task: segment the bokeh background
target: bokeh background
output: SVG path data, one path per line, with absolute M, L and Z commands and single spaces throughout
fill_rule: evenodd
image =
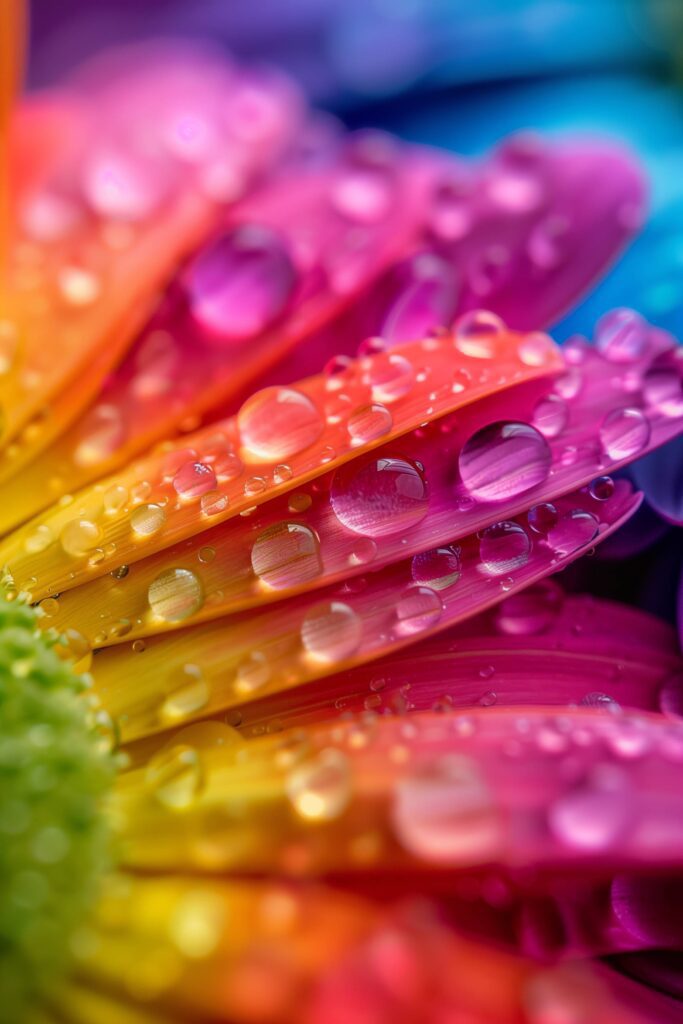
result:
M 629 305 L 683 339 L 683 0 L 32 0 L 30 83 L 34 88 L 51 83 L 88 56 L 108 46 L 161 35 L 210 40 L 241 57 L 277 64 L 297 79 L 314 103 L 333 112 L 350 127 L 371 126 L 389 129 L 406 138 L 476 155 L 508 133 L 529 128 L 548 134 L 598 134 L 620 140 L 634 150 L 646 168 L 651 186 L 650 216 L 640 236 L 586 299 L 552 328 L 560 342 L 575 332 L 590 334 L 597 319 L 612 306 Z M 592 560 L 582 560 L 574 586 L 637 602 L 673 620 L 679 568 L 683 560 L 683 530 L 670 530 L 646 503 L 631 523 Z M 683 465 L 680 444 L 663 461 L 677 475 Z

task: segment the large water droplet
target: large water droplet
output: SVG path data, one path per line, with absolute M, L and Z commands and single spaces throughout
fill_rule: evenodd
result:
M 95 548 L 102 534 L 100 527 L 95 523 L 85 518 L 76 518 L 66 523 L 61 532 L 60 539 L 62 547 L 67 554 L 78 557 L 83 556 Z
M 624 408 L 614 410 L 606 415 L 600 428 L 600 439 L 604 452 L 614 461 L 632 457 L 640 452 L 647 446 L 650 436 L 650 425 L 644 414 L 638 408 Z
M 427 484 L 423 474 L 416 464 L 400 458 L 383 457 L 360 463 L 354 462 L 340 468 L 335 474 L 331 490 L 331 505 L 338 520 L 346 527 L 354 532 L 371 536 L 384 536 L 408 530 L 422 520 L 428 509 Z
M 238 414 L 238 425 L 244 445 L 258 457 L 267 460 L 281 459 L 300 452 L 311 445 L 320 437 L 324 425 L 322 416 L 308 396 L 291 388 L 269 387 L 257 393 L 245 402 Z
M 475 310 L 461 316 L 454 326 L 454 337 L 456 349 L 465 355 L 475 358 L 489 359 L 495 355 L 498 341 L 500 337 L 506 330 L 505 325 L 501 318 L 494 314 L 483 310 Z
M 296 812 L 305 820 L 316 821 L 329 821 L 338 818 L 346 808 L 351 796 L 351 775 L 347 757 L 340 751 L 333 749 L 326 749 L 317 754 L 313 759 L 293 769 L 287 779 L 286 784 L 287 795 Z
M 437 593 L 430 588 L 425 586 L 408 587 L 398 599 L 396 607 L 396 633 L 400 636 L 410 636 L 426 630 L 437 623 L 442 615 L 443 607 L 441 600 Z
M 460 549 L 454 545 L 435 548 L 418 554 L 413 557 L 411 565 L 411 574 L 415 583 L 427 585 L 434 590 L 443 590 L 452 586 L 458 581 L 461 571 L 461 564 Z
M 481 533 L 479 547 L 481 560 L 487 571 L 493 575 L 506 575 L 525 565 L 528 560 L 531 548 L 530 540 L 526 532 L 519 524 L 512 521 L 505 521 L 494 524 L 486 529 Z
M 466 865 L 495 860 L 500 851 L 503 834 L 502 820 L 493 796 L 475 763 L 468 758 L 451 755 L 420 767 L 397 784 L 392 816 L 395 831 L 401 844 L 413 855 L 431 862 Z
M 148 600 L 152 612 L 166 622 L 178 622 L 187 618 L 199 610 L 203 603 L 203 590 L 200 579 L 190 570 L 179 568 L 163 570 L 151 583 L 148 590 Z
M 551 452 L 543 436 L 533 427 L 525 423 L 499 422 L 483 428 L 470 437 L 461 450 L 459 458 L 460 476 L 466 488 L 473 497 L 483 501 L 501 501 L 518 495 L 541 483 L 547 478 L 551 463 Z
M 307 652 L 317 659 L 326 662 L 337 662 L 353 656 L 360 644 L 363 630 L 361 619 L 348 605 L 338 601 L 329 601 L 318 605 L 309 611 L 302 623 L 301 632 L 302 642 Z
M 557 522 L 547 533 L 547 541 L 551 548 L 559 555 L 566 556 L 591 542 L 597 536 L 599 528 L 599 522 L 593 514 L 580 509 L 575 509 L 561 516 Z
M 212 467 L 199 462 L 188 462 L 180 468 L 173 478 L 173 486 L 179 496 L 185 499 L 192 499 L 197 498 L 213 490 L 217 484 L 216 476 Z
M 297 586 L 318 576 L 322 570 L 318 539 L 314 531 L 301 523 L 285 522 L 270 527 L 257 538 L 251 551 L 251 562 L 254 573 L 268 586 L 278 589 Z
M 190 305 L 196 319 L 211 332 L 210 339 L 217 344 L 244 340 L 255 336 L 265 330 L 285 311 L 295 287 L 297 274 L 281 238 L 268 228 L 255 225 L 241 225 L 203 248 L 190 267 L 186 279 Z

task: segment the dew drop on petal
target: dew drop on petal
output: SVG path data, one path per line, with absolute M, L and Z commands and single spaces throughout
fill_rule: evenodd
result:
M 264 687 L 270 680 L 271 672 L 267 657 L 263 652 L 253 651 L 237 665 L 236 672 L 235 689 L 239 695 L 244 696 L 250 695 Z
M 559 798 L 551 807 L 548 815 L 550 828 L 560 842 L 573 849 L 596 853 L 608 850 L 621 838 L 629 824 L 630 815 L 628 801 L 624 792 L 610 788 L 603 788 L 593 785 L 585 784 Z
M 596 500 L 603 501 L 607 500 L 614 494 L 615 488 L 614 480 L 609 476 L 600 476 L 593 480 L 589 486 L 589 492 L 592 498 Z
M 659 708 L 661 712 L 672 717 L 679 718 L 683 718 L 683 671 L 677 671 L 667 676 L 663 682 L 659 690 L 658 697 Z
M 518 348 L 518 352 L 521 362 L 528 366 L 537 367 L 546 365 L 554 355 L 556 350 L 553 341 L 547 334 L 540 332 L 534 332 L 523 337 Z
M 346 755 L 336 749 L 326 749 L 321 751 L 313 758 L 294 768 L 290 773 L 286 781 L 286 790 L 288 798 L 297 814 L 306 821 L 330 821 L 339 817 L 347 807 L 351 796 L 351 772 Z
M 498 342 L 501 335 L 505 333 L 505 325 L 501 318 L 494 314 L 483 310 L 476 310 L 465 314 L 457 320 L 454 329 L 454 339 L 456 348 L 464 355 L 475 358 L 488 359 L 495 357 Z
M 378 404 L 372 404 L 358 409 L 350 416 L 347 425 L 348 432 L 354 445 L 366 444 L 383 436 L 390 432 L 392 425 L 392 415 L 386 407 Z
M 148 602 L 153 613 L 165 622 L 177 622 L 182 621 L 198 611 L 203 603 L 203 590 L 200 579 L 190 570 L 179 568 L 163 570 L 151 583 L 148 590 Z
M 531 508 L 527 515 L 527 520 L 532 531 L 541 535 L 546 535 L 556 524 L 558 520 L 558 513 L 554 505 L 550 503 L 539 503 Z
M 609 361 L 617 363 L 629 363 L 638 361 L 647 352 L 649 326 L 642 316 L 633 310 L 626 308 L 611 310 L 601 318 L 596 327 L 595 336 L 595 346 Z
M 392 815 L 394 829 L 403 847 L 413 855 L 430 862 L 466 865 L 495 860 L 500 851 L 503 835 L 502 819 L 494 798 L 476 764 L 467 758 L 450 754 L 427 764 L 418 765 L 410 774 L 399 781 L 396 786 Z
M 145 774 L 145 780 L 157 801 L 169 810 L 182 811 L 189 809 L 199 797 L 203 783 L 203 772 L 199 754 L 194 748 L 187 745 L 179 744 L 163 750 L 153 756 L 149 762 Z
M 132 511 L 130 517 L 131 528 L 138 535 L 142 537 L 152 536 L 161 530 L 166 521 L 166 514 L 163 508 L 156 504 L 148 504 L 146 505 L 141 505 Z
M 669 418 L 675 418 L 683 416 L 683 379 L 680 373 L 673 369 L 665 368 L 656 368 L 649 371 L 645 376 L 643 382 L 643 396 L 648 407 Z
M 650 440 L 650 425 L 644 414 L 638 408 L 623 408 L 614 410 L 607 414 L 603 421 L 599 432 L 600 440 L 604 453 L 614 460 L 619 460 L 632 457 L 644 450 Z
M 63 549 L 67 554 L 78 557 L 85 555 L 93 550 L 97 545 L 102 535 L 100 527 L 95 523 L 85 518 L 76 518 L 66 523 L 60 534 L 60 541 Z
M 324 424 L 321 414 L 308 396 L 291 388 L 269 387 L 257 393 L 246 401 L 238 413 L 238 423 L 243 445 L 261 459 L 278 460 L 302 451 L 314 443 L 321 435 Z
M 198 462 L 188 462 L 180 468 L 173 478 L 173 487 L 180 497 L 187 499 L 192 499 L 200 497 L 213 490 L 217 484 L 215 472 L 211 466 Z
M 575 509 L 561 516 L 556 523 L 547 533 L 547 542 L 554 552 L 561 556 L 568 556 L 583 546 L 591 543 L 598 534 L 599 526 L 598 520 L 592 513 L 579 509 Z
M 273 525 L 257 537 L 251 552 L 251 563 L 255 575 L 267 585 L 276 589 L 298 586 L 318 576 L 323 571 L 317 535 L 308 527 L 302 524 L 293 522 L 285 522 Z
M 556 437 L 565 429 L 568 419 L 568 408 L 566 402 L 560 397 L 556 395 L 550 395 L 538 401 L 534 409 L 533 416 L 533 424 L 547 439 Z
M 480 501 L 501 501 L 518 495 L 541 483 L 547 478 L 551 463 L 551 453 L 545 438 L 530 424 L 501 421 L 482 428 L 467 440 L 460 453 L 459 468 L 461 478 L 470 495 Z
M 208 493 L 202 496 L 200 502 L 201 513 L 209 517 L 220 514 L 228 508 L 229 502 L 228 497 L 216 490 Z
M 428 490 L 424 474 L 415 463 L 400 458 L 382 457 L 359 463 L 354 461 L 337 470 L 333 480 L 330 499 L 334 514 L 342 525 L 354 532 L 374 537 L 389 535 L 409 530 L 422 520 L 427 513 L 428 503 Z
M 492 525 L 483 530 L 480 536 L 479 547 L 480 558 L 485 569 L 492 575 L 506 575 L 522 567 L 527 563 L 531 549 L 531 542 L 525 530 L 519 524 L 512 521 L 504 521 Z
M 411 574 L 414 581 L 438 591 L 446 589 L 454 585 L 460 577 L 461 571 L 461 556 L 460 549 L 454 545 L 439 547 L 419 553 L 413 557 L 411 565 Z
M 360 645 L 363 629 L 360 617 L 347 605 L 338 601 L 329 601 L 318 605 L 311 609 L 304 618 L 301 629 L 301 637 L 304 648 L 310 655 L 318 660 L 331 663 L 341 661 L 352 656 Z
M 362 380 L 370 387 L 373 400 L 379 403 L 388 404 L 404 396 L 409 393 L 413 385 L 415 374 L 412 364 L 403 356 L 395 353 L 383 353 L 374 357 L 370 366 Z
M 217 346 L 244 341 L 261 333 L 284 313 L 296 286 L 297 274 L 283 241 L 271 229 L 256 225 L 243 224 L 203 248 L 190 266 L 185 278 L 190 307 L 195 318 L 208 332 L 207 340 Z
M 197 665 L 186 664 L 180 670 L 175 672 L 169 683 L 169 692 L 160 709 L 160 718 L 167 723 L 176 723 L 201 710 L 208 704 L 210 695 L 210 688 L 201 670 Z
M 396 633 L 400 636 L 412 636 L 425 630 L 436 624 L 441 617 L 443 610 L 442 601 L 436 592 L 427 586 L 414 586 L 406 589 L 398 598 L 395 611 L 396 619 Z

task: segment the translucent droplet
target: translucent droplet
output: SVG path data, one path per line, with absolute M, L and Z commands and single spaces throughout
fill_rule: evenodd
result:
M 562 796 L 549 810 L 549 823 L 552 831 L 560 842 L 571 848 L 591 852 L 604 851 L 620 840 L 628 826 L 630 817 L 629 802 L 624 791 L 601 788 L 586 784 Z
M 432 549 L 418 554 L 413 557 L 411 565 L 411 574 L 414 581 L 438 591 L 446 589 L 454 585 L 460 577 L 461 569 L 461 557 L 460 550 L 455 544 Z
M 45 523 L 37 526 L 27 538 L 24 543 L 25 550 L 30 554 L 35 554 L 44 551 L 54 540 L 54 536 L 51 529 Z
M 364 381 L 371 389 L 372 397 L 375 402 L 389 404 L 408 394 L 413 386 L 415 374 L 412 364 L 404 357 L 395 353 L 383 353 L 373 358 L 371 366 L 364 376 Z
M 598 534 L 599 523 L 596 517 L 588 512 L 580 509 L 576 509 L 561 516 L 555 526 L 550 529 L 547 534 L 547 541 L 553 551 L 562 556 L 567 556 L 582 547 L 591 543 Z
M 333 510 L 338 520 L 346 527 L 354 532 L 375 537 L 389 535 L 409 530 L 422 520 L 428 510 L 428 497 L 427 484 L 423 473 L 416 464 L 400 458 L 383 457 L 361 462 L 352 462 L 337 470 L 333 480 L 330 499 Z
M 162 571 L 151 583 L 148 590 L 148 600 L 152 612 L 166 622 L 179 622 L 194 614 L 201 608 L 204 598 L 201 582 L 197 576 L 189 570 L 180 568 L 173 568 Z
M 460 476 L 470 495 L 481 501 L 501 501 L 518 495 L 541 483 L 547 478 L 551 463 L 551 453 L 545 438 L 533 427 L 525 423 L 499 422 L 483 428 L 469 438 L 460 452 L 459 461 Z
M 351 775 L 347 757 L 340 751 L 333 749 L 326 749 L 317 754 L 314 758 L 294 768 L 290 773 L 286 782 L 287 795 L 294 809 L 303 819 L 313 821 L 329 821 L 338 818 L 347 807 L 351 796 Z
M 236 668 L 236 690 L 241 696 L 250 695 L 263 687 L 269 682 L 271 674 L 270 667 L 266 655 L 259 651 L 252 651 Z
M 373 561 L 377 554 L 377 545 L 371 538 L 361 538 L 354 546 L 353 551 L 350 557 L 351 564 L 356 565 L 362 565 L 367 564 Z
M 536 533 L 544 536 L 557 524 L 558 518 L 558 513 L 554 505 L 550 503 L 539 503 L 531 508 L 527 515 L 527 520 L 532 531 Z
M 199 754 L 194 748 L 184 745 L 175 745 L 156 754 L 150 760 L 145 773 L 146 782 L 157 800 L 169 810 L 182 811 L 190 808 L 199 796 L 203 782 L 203 774 Z
M 267 585 L 276 589 L 298 586 L 318 576 L 322 571 L 318 537 L 313 530 L 300 523 L 286 522 L 273 525 L 261 534 L 254 543 L 251 554 L 251 562 L 254 573 Z
M 200 507 L 203 514 L 207 516 L 218 515 L 227 510 L 229 503 L 228 497 L 218 491 L 212 491 L 202 496 L 200 500 Z
M 616 363 L 629 363 L 638 361 L 647 352 L 649 326 L 642 316 L 633 310 L 625 308 L 620 308 L 609 312 L 602 317 L 596 326 L 595 337 L 596 348 L 609 360 Z
M 131 527 L 136 534 L 143 537 L 154 535 L 161 530 L 166 521 L 166 514 L 164 510 L 160 505 L 154 504 L 140 505 L 132 511 L 130 517 Z
M 364 444 L 383 436 L 390 432 L 393 423 L 391 413 L 383 405 L 373 404 L 357 409 L 350 417 L 347 424 L 348 431 L 354 445 Z
M 395 831 L 400 842 L 413 855 L 430 862 L 465 865 L 495 861 L 500 853 L 503 836 L 502 816 L 491 793 L 476 764 L 468 758 L 447 754 L 431 763 L 421 765 L 410 775 L 400 780 L 396 787 L 392 818 Z
M 475 358 L 490 359 L 496 354 L 497 346 L 501 335 L 505 333 L 506 328 L 504 322 L 497 315 L 481 310 L 476 310 L 465 314 L 459 318 L 454 327 L 454 338 L 456 348 L 465 355 Z
M 243 444 L 259 458 L 274 461 L 300 452 L 314 443 L 321 435 L 324 425 L 322 417 L 310 398 L 306 395 L 290 388 L 271 387 L 258 392 L 244 403 L 238 414 L 238 422 Z
M 170 723 L 178 722 L 199 711 L 208 704 L 210 693 L 209 686 L 201 670 L 197 665 L 186 664 L 174 676 L 170 682 L 171 691 L 167 696 L 160 709 L 160 716 L 163 721 Z
M 656 368 L 649 371 L 645 376 L 643 382 L 643 394 L 646 404 L 666 417 L 674 418 L 683 416 L 683 379 L 677 370 L 666 368 Z
M 54 617 L 59 611 L 59 603 L 57 599 L 47 597 L 40 602 L 38 607 L 45 617 Z
M 198 560 L 204 564 L 209 564 L 214 560 L 216 553 L 215 547 L 210 546 L 205 546 L 200 548 L 198 554 Z
M 511 521 L 505 521 L 494 524 L 483 531 L 480 537 L 479 548 L 481 561 L 488 572 L 493 575 L 506 575 L 524 566 L 528 561 L 531 549 L 530 540 L 526 532 L 518 523 Z
M 561 376 L 555 381 L 555 391 L 564 399 L 568 401 L 576 397 L 583 386 L 583 376 L 580 370 L 576 366 L 572 366 Z
M 410 636 L 424 631 L 437 623 L 442 615 L 443 607 L 441 600 L 437 593 L 427 586 L 414 586 L 406 589 L 398 599 L 396 606 L 396 633 L 400 636 Z
M 61 532 L 60 539 L 62 547 L 67 554 L 78 557 L 86 555 L 96 547 L 102 535 L 102 531 L 98 525 L 90 520 L 83 518 L 77 518 L 66 523 Z
M 351 657 L 357 650 L 361 642 L 363 629 L 361 620 L 349 606 L 339 601 L 329 601 L 318 605 L 311 609 L 303 620 L 301 631 L 302 642 L 307 652 L 316 659 L 326 662 L 337 662 Z
M 546 365 L 555 354 L 556 350 L 553 341 L 548 335 L 541 332 L 535 332 L 524 336 L 519 345 L 518 352 L 520 360 L 527 366 L 538 367 Z
M 600 476 L 592 481 L 589 487 L 589 494 L 596 500 L 602 501 L 607 500 L 614 494 L 615 488 L 614 480 L 609 476 Z
M 186 276 L 189 303 L 194 316 L 208 332 L 208 340 L 220 345 L 244 341 L 261 333 L 278 319 L 285 311 L 295 288 L 297 275 L 289 254 L 281 238 L 271 229 L 257 225 L 243 224 L 204 247 L 192 263 Z
M 212 467 L 199 462 L 188 462 L 178 470 L 173 479 L 173 487 L 180 497 L 187 499 L 197 498 L 215 489 L 217 482 L 215 473 Z
M 312 506 L 312 499 L 310 495 L 305 493 L 296 493 L 288 495 L 288 510 L 293 513 L 301 513 L 306 511 Z
M 613 713 L 620 711 L 620 706 L 613 698 L 606 694 L 601 692 L 589 692 L 581 700 L 579 705 Z
M 394 276 L 396 281 L 394 295 L 388 307 L 381 327 L 382 335 L 392 344 L 398 343 L 425 336 L 428 332 L 451 322 L 458 296 L 458 284 L 454 268 L 448 261 L 431 252 L 422 252 L 397 267 Z
M 566 402 L 560 397 L 556 395 L 550 395 L 538 401 L 534 409 L 533 416 L 533 425 L 546 437 L 553 438 L 558 436 L 566 426 L 569 412 Z
M 632 457 L 642 451 L 648 444 L 650 437 L 650 425 L 644 414 L 638 408 L 624 408 L 614 410 L 606 416 L 600 428 L 600 440 L 604 451 L 612 460 L 619 460 Z

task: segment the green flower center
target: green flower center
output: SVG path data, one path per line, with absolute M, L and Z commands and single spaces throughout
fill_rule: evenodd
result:
M 3 1019 L 19 1022 L 27 1006 L 53 984 L 68 960 L 70 939 L 86 911 L 108 862 L 108 831 L 102 809 L 103 798 L 113 778 L 114 762 L 84 691 L 89 678 L 76 675 L 55 650 L 56 639 L 38 631 L 36 611 L 0 599 L 0 987 Z

